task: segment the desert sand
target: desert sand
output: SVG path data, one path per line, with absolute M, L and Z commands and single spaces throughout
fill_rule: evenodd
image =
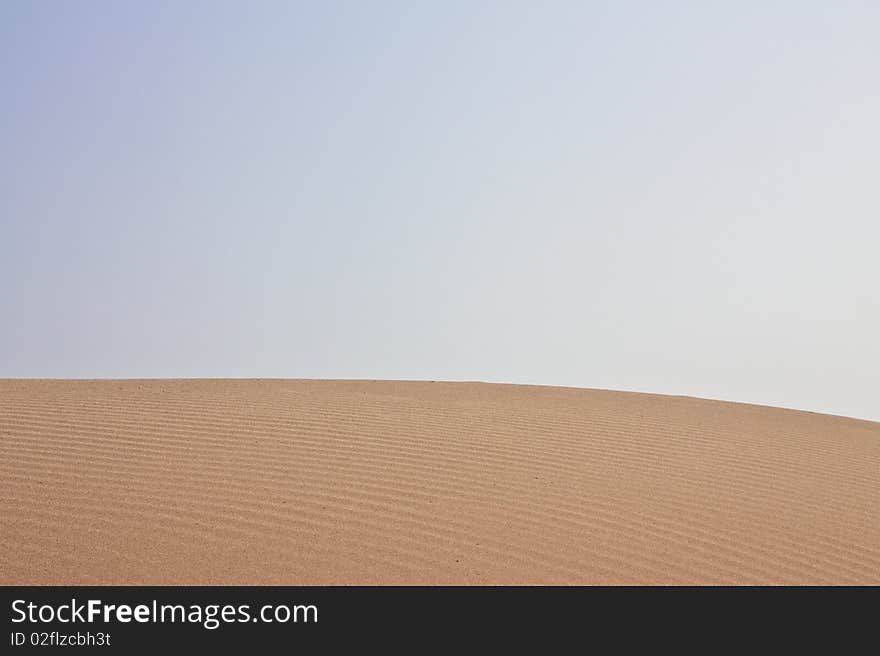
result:
M 1 380 L 0 385 L 0 584 L 880 584 L 880 424 L 841 417 L 691 398 L 580 389 L 470 383 L 285 380 L 151 380 L 95 381 Z

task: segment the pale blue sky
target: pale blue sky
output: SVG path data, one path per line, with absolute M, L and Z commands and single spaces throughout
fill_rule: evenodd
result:
M 859 2 L 41 2 L 4 0 L 0 16 L 0 377 L 302 377 L 479 380 L 638 390 L 778 405 L 880 420 L 880 2 Z

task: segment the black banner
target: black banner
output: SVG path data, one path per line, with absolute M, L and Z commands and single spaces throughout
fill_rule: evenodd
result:
M 816 637 L 817 631 L 833 631 L 847 640 L 873 629 L 879 592 L 877 588 L 698 588 L 460 587 L 0 587 L 5 625 L 4 654 L 56 648 L 124 653 L 146 650 L 270 649 L 310 647 L 328 648 L 355 645 L 378 647 L 410 647 L 414 653 L 441 645 L 464 647 L 476 638 L 489 644 L 547 644 L 556 642 L 610 640 L 619 648 L 650 642 L 670 645 L 699 644 L 700 636 L 711 634 L 726 644 L 750 645 L 750 636 L 776 636 L 789 645 L 792 639 Z

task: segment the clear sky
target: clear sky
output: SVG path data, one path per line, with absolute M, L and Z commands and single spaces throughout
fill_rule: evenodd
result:
M 867 1 L 621 2 L 43 2 L 4 0 L 0 13 L 0 377 L 277 377 L 478 380 L 634 390 L 763 403 L 880 420 L 880 2 Z

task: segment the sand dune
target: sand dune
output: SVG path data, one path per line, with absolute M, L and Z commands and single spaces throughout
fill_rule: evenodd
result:
M 273 380 L 5 381 L 0 381 L 0 584 L 623 584 L 880 583 L 880 424 L 811 413 L 687 398 L 575 389 L 463 383 Z

